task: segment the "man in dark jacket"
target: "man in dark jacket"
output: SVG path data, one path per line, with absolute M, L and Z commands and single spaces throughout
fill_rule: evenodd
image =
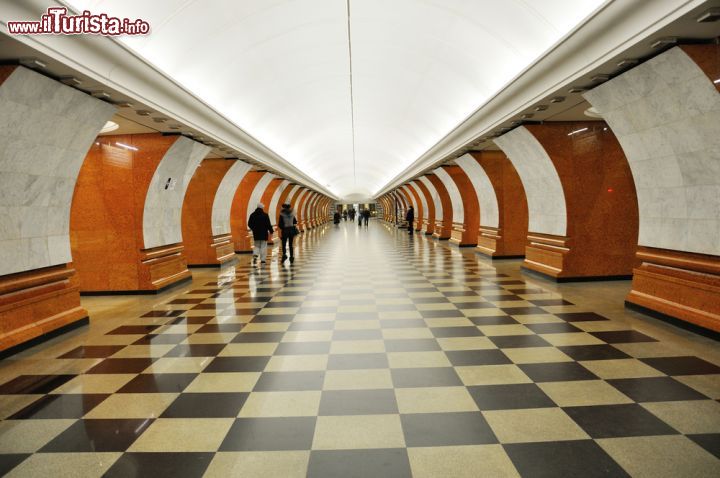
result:
M 281 235 L 282 243 L 282 262 L 284 263 L 287 258 L 287 247 L 289 244 L 289 259 L 292 264 L 294 261 L 294 253 L 293 240 L 298 232 L 296 225 L 297 221 L 290 204 L 283 204 L 279 218 L 278 229 Z
M 405 219 L 407 222 L 409 235 L 413 235 L 414 224 L 414 209 L 411 205 L 407 211 Z
M 255 211 L 249 216 L 247 225 L 253 234 L 254 249 L 252 262 L 255 264 L 259 256 L 261 263 L 266 263 L 267 247 L 267 242 L 273 231 L 272 225 L 268 215 L 264 210 L 264 205 L 259 203 Z

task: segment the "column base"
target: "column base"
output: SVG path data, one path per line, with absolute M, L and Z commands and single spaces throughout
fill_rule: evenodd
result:
M 468 232 L 462 224 L 453 224 L 453 226 L 449 243 L 458 247 L 474 247 L 478 244 L 469 239 L 467 232 Z
M 172 245 L 162 246 L 150 249 L 141 250 L 139 277 L 139 291 L 157 291 L 168 287 L 178 282 L 191 278 L 191 274 L 187 266 L 187 262 L 183 253 L 184 247 L 180 244 L 174 244 Z
M 223 234 L 212 237 L 211 243 L 205 249 L 201 254 L 195 253 L 188 260 L 188 268 L 199 267 L 218 267 L 234 259 L 234 245 L 230 234 Z
M 636 255 L 641 264 L 634 271 L 632 289 L 626 298 L 627 303 L 642 307 L 716 332 L 720 332 L 720 262 L 720 257 L 708 255 L 644 247 L 640 247 Z
M 502 230 L 500 228 L 482 227 L 478 231 L 478 243 L 476 248 L 476 252 L 494 259 L 512 259 L 525 258 L 524 248 L 516 251 L 511 250 L 507 250 Z
M 537 272 L 543 275 L 561 282 L 578 281 L 611 280 L 620 280 L 632 278 L 631 270 L 623 265 L 621 261 L 613 261 L 610 256 L 604 256 L 600 253 L 588 250 L 569 237 L 545 234 L 530 233 L 527 238 L 523 268 Z
M 7 275 L 0 277 L 0 351 L 7 350 L 43 336 L 51 332 L 81 321 L 87 321 L 88 313 L 80 304 L 79 288 L 71 283 L 71 278 L 75 275 L 75 271 L 68 263 L 46 268 Z

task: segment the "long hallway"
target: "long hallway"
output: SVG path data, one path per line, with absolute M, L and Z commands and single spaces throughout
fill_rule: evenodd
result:
M 83 298 L 93 320 L 88 325 L 0 362 L 0 474 L 11 476 L 217 476 L 312 477 L 601 476 L 720 476 L 720 351 L 713 341 L 622 308 L 622 299 L 628 282 L 552 284 L 519 274 L 519 261 L 488 261 L 472 252 L 398 230 L 374 219 L 367 229 L 351 222 L 325 226 L 301 235 L 295 265 L 280 265 L 275 254 L 264 268 L 253 268 L 245 255 L 235 267 L 194 270 L 192 283 L 156 296 Z

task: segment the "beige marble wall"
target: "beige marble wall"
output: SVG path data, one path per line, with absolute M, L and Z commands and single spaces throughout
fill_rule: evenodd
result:
M 230 234 L 231 230 L 230 220 L 231 208 L 234 196 L 239 185 L 247 172 L 251 169 L 251 165 L 241 161 L 235 161 L 235 163 L 226 174 L 220 184 L 213 203 L 212 214 L 212 230 L 214 235 Z
M 415 181 L 410 181 L 409 185 L 417 194 L 420 199 L 422 206 L 423 220 L 427 220 L 429 216 L 429 212 L 426 198 L 424 194 L 420 188 L 416 185 Z
M 189 183 L 197 167 L 210 150 L 210 147 L 181 136 L 173 144 L 164 155 L 153 176 L 146 196 L 143 214 L 143 231 L 144 245 L 146 249 L 182 242 L 181 220 L 183 200 Z
M 452 221 L 455 223 L 464 223 L 465 219 L 464 204 L 459 190 L 455 182 L 443 168 L 436 168 L 433 172 L 443 183 L 449 195 L 452 207 Z
M 706 254 L 720 255 L 720 95 L 711 81 L 692 59 L 679 48 L 675 47 L 584 94 L 585 98 L 600 112 L 615 134 L 623 148 L 631 168 L 637 192 L 640 224 L 638 245 Z
M 442 203 L 439 194 L 436 189 L 432 182 L 424 176 L 418 178 L 427 188 L 432 198 L 435 209 L 435 220 L 440 221 L 444 219 L 443 212 Z
M 70 209 L 77 176 L 88 149 L 104 124 L 115 113 L 115 107 L 23 67 L 16 67 L 0 86 L 0 275 L 8 274 L 71 262 L 69 231 Z
M 275 226 L 277 221 L 277 217 L 280 211 L 278 202 L 281 195 L 291 182 L 285 179 L 278 187 L 274 193 L 271 200 L 267 210 L 271 220 L 272 225 Z
M 519 175 L 526 193 L 529 217 L 529 231 L 537 233 L 566 236 L 567 218 L 565 198 L 560 180 L 554 165 L 543 147 L 525 127 L 521 126 L 495 139 L 495 143 L 500 147 L 513 164 Z
M 475 158 L 468 154 L 466 154 L 461 157 L 456 159 L 456 164 L 463 170 L 470 180 L 476 193 L 478 199 L 480 210 L 480 224 L 483 226 L 499 228 L 499 209 L 497 197 L 491 182 L 485 171 Z

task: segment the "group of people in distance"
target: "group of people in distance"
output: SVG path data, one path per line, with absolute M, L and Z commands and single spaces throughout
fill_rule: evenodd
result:
M 364 224 L 367 228 L 369 221 L 370 216 L 371 218 L 371 213 L 369 209 L 362 210 L 357 214 L 354 208 L 350 208 L 341 212 L 336 211 L 333 216 L 333 221 L 335 225 L 339 224 L 341 220 L 347 221 L 348 217 L 353 223 L 356 215 L 358 215 L 358 227 Z
M 259 259 L 262 264 L 266 263 L 267 251 L 267 243 L 271 238 L 274 231 L 269 215 L 264 210 L 264 204 L 258 203 L 257 207 L 254 212 L 250 214 L 248 221 L 248 228 L 252 231 L 254 244 L 252 262 L 254 266 Z M 297 226 L 297 219 L 293 210 L 290 204 L 283 204 L 281 210 L 277 226 L 277 230 L 280 235 L 282 243 L 282 262 L 284 263 L 288 258 L 288 251 L 290 263 L 294 263 L 294 251 L 293 240 L 299 233 Z

